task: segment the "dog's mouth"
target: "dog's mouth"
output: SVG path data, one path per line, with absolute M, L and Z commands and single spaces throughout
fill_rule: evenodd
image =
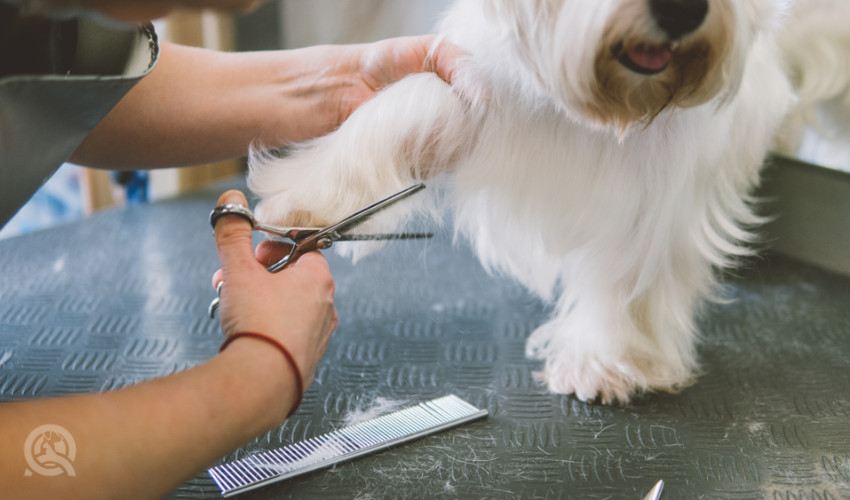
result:
M 639 42 L 631 45 L 626 45 L 622 43 L 617 44 L 613 50 L 614 55 L 621 64 L 631 71 L 644 75 L 653 75 L 664 71 L 672 60 L 673 54 L 671 42 L 665 42 L 660 44 L 656 44 L 644 42 Z

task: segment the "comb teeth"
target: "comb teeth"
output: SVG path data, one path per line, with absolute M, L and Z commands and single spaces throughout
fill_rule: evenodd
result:
M 208 469 L 209 474 L 226 497 L 323 468 L 398 444 L 447 429 L 486 416 L 489 411 L 476 408 L 453 394 L 423 403 L 277 449 L 256 453 L 244 458 Z

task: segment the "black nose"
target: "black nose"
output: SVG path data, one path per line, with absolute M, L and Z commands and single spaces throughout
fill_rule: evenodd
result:
M 708 11 L 708 0 L 649 0 L 651 12 L 658 26 L 672 39 L 679 39 L 686 35 L 695 31 L 703 22 Z

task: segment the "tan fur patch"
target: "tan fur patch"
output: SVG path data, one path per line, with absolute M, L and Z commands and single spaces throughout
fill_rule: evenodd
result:
M 641 42 L 664 43 L 663 37 L 646 27 L 652 23 L 644 0 L 636 0 L 627 4 L 611 20 L 600 43 L 595 60 L 596 86 L 592 89 L 593 99 L 585 103 L 584 112 L 599 122 L 624 130 L 634 123 L 650 123 L 661 111 L 670 106 L 689 107 L 705 103 L 718 95 L 726 84 L 724 66 L 734 45 L 734 28 L 727 23 L 735 22 L 732 7 L 724 2 L 713 2 L 705 21 L 697 31 L 672 44 L 672 59 L 667 68 L 656 75 L 640 75 L 626 68 L 618 60 L 627 46 Z

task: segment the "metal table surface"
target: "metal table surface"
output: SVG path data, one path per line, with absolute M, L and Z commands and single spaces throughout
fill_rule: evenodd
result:
M 492 412 L 488 418 L 324 470 L 244 494 L 246 498 L 641 498 L 659 478 L 667 482 L 663 498 L 794 499 L 850 499 L 850 279 L 772 255 L 727 279 L 733 303 L 710 305 L 699 324 L 706 339 L 699 351 L 704 368 L 696 384 L 679 394 L 648 395 L 623 408 L 586 404 L 571 397 L 546 393 L 531 377 L 537 363 L 524 359 L 524 339 L 547 315 L 547 307 L 509 281 L 485 274 L 467 248 L 453 245 L 446 229 L 431 241 L 395 242 L 355 266 L 327 252 L 336 280 L 340 323 L 301 410 L 281 427 L 223 458 L 230 460 L 256 450 L 277 447 L 338 428 L 350 412 L 368 409 L 376 402 L 410 404 L 452 393 Z M 0 396 L 3 400 L 112 389 L 184 369 L 213 357 L 222 339 L 217 323 L 206 318 L 205 309 L 213 294 L 208 279 L 218 266 L 207 216 L 223 186 L 174 200 L 102 213 L 81 222 L 0 242 Z M 218 497 L 218 490 L 204 472 L 172 492 L 174 498 Z

